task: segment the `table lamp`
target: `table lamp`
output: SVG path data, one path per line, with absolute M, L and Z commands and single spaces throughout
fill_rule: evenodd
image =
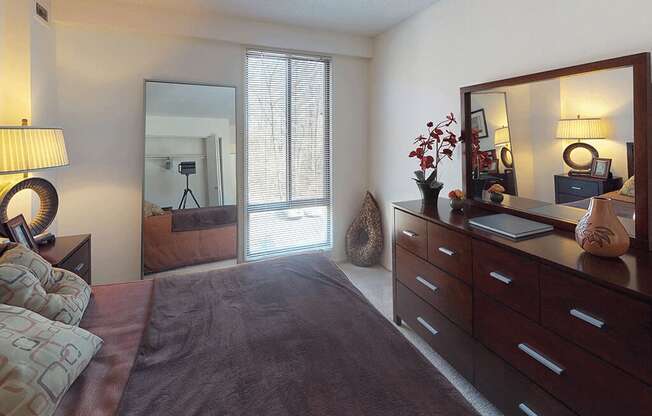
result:
M 511 141 L 509 127 L 505 126 L 496 129 L 494 133 L 494 146 L 496 147 L 501 146 L 500 155 L 500 159 L 506 169 L 513 169 L 513 158 L 512 153 L 510 147 Z
M 605 139 L 603 124 L 601 118 L 582 118 L 578 115 L 576 119 L 560 119 L 558 123 L 556 139 L 564 139 L 577 140 L 577 142 L 573 143 L 566 147 L 563 153 L 564 162 L 571 167 L 568 175 L 586 175 L 590 173 L 592 160 L 599 157 L 597 149 L 589 144 L 581 142 L 581 140 L 592 139 Z M 573 157 L 572 152 L 582 149 L 591 152 L 592 159 L 583 162 Z
M 34 235 L 44 232 L 54 220 L 58 209 L 58 195 L 52 183 L 42 178 L 28 177 L 28 172 L 65 166 L 69 164 L 64 138 L 63 130 L 59 128 L 43 128 L 26 126 L 26 120 L 23 120 L 23 126 L 0 127 L 0 175 L 23 173 L 23 178 L 13 181 L 2 183 L 2 177 L 0 176 L 0 223 L 4 224 L 9 220 L 7 210 L 11 199 L 19 192 L 26 189 L 34 191 L 40 199 L 39 210 L 29 225 L 30 231 Z M 0 236 L 7 237 L 6 231 L 0 227 Z
M 500 146 L 509 145 L 510 141 L 510 137 L 509 128 L 505 126 L 496 129 L 494 133 L 494 145 L 496 146 Z

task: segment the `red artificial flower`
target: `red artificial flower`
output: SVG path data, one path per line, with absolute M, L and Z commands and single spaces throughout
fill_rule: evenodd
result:
M 458 137 L 445 127 L 449 126 L 456 121 L 453 113 L 449 113 L 444 120 L 437 123 L 430 121 L 426 123 L 428 129 L 427 136 L 420 135 L 413 140 L 416 148 L 409 153 L 410 158 L 414 157 L 420 159 L 419 163 L 421 171 L 425 174 L 427 169 L 434 169 L 434 175 L 430 175 L 436 180 L 436 174 L 439 163 L 442 159 L 447 158 L 452 159 L 453 152 L 458 141 Z M 459 140 L 464 141 L 460 136 Z M 429 154 L 432 150 L 433 154 Z
M 420 166 L 423 171 L 430 168 L 434 168 L 434 159 L 432 156 L 428 155 L 429 156 L 424 156 L 421 160 Z

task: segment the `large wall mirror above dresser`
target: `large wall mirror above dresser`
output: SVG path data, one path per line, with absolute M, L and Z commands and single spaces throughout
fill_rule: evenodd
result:
M 616 214 L 632 238 L 642 245 L 649 243 L 650 226 L 648 204 L 649 171 L 648 166 L 650 119 L 648 113 L 650 102 L 650 54 L 644 53 L 461 88 L 463 136 L 471 138 L 471 131 L 477 137 L 477 147 L 465 146 L 465 184 L 468 197 L 475 203 L 494 210 L 504 210 L 552 224 L 561 228 L 572 229 L 586 211 L 592 197 L 603 196 L 611 198 Z M 502 204 L 491 203 L 487 189 L 494 184 L 502 184 L 506 194 Z

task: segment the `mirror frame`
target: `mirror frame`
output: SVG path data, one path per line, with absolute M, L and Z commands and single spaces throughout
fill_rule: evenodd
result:
M 470 130 L 471 94 L 485 90 L 536 82 L 601 70 L 629 67 L 633 68 L 634 144 L 636 185 L 635 186 L 636 197 L 635 204 L 635 233 L 634 244 L 652 250 L 652 242 L 648 239 L 651 233 L 652 224 L 648 207 L 652 202 L 652 193 L 648 193 L 648 187 L 652 182 L 652 171 L 648 166 L 648 155 L 652 155 L 652 142 L 648 137 L 652 128 L 652 105 L 650 63 L 650 52 L 642 53 L 582 64 L 478 84 L 460 88 L 461 114 L 460 121 L 462 137 L 469 137 Z M 556 228 L 571 231 L 575 230 L 576 222 L 565 221 L 526 212 L 527 203 L 519 210 L 517 205 L 510 207 L 469 198 L 470 203 L 492 211 L 506 212 L 552 225 Z M 468 195 L 473 186 L 472 182 L 471 147 L 464 143 L 462 150 L 462 169 L 464 192 Z
M 240 87 L 232 84 L 219 84 L 207 82 L 177 81 L 167 79 L 149 78 L 144 78 L 142 86 L 142 96 L 143 100 L 142 105 L 142 148 L 143 164 L 142 169 L 141 196 L 140 219 L 141 226 L 140 247 L 140 279 L 142 280 L 146 278 L 144 266 L 144 224 L 143 215 L 145 200 L 145 152 L 147 131 L 146 128 L 147 103 L 147 84 L 151 83 L 174 84 L 196 86 L 233 88 L 235 96 L 235 122 L 236 156 L 236 217 L 237 225 L 236 240 L 237 264 L 241 263 L 241 252 L 240 248 L 242 219 L 241 206 L 242 208 L 240 191 L 242 185 L 241 183 L 240 164 L 239 160 L 241 151 L 241 141 L 239 136 L 241 127 L 239 118 L 240 114 L 239 106 L 240 104 Z

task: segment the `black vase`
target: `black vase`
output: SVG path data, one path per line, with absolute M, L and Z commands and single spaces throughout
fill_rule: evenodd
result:
M 438 201 L 439 194 L 443 187 L 443 183 L 437 183 L 437 186 L 433 188 L 428 184 L 421 182 L 417 182 L 417 185 L 421 193 L 423 200 L 425 204 L 437 204 L 437 199 Z

